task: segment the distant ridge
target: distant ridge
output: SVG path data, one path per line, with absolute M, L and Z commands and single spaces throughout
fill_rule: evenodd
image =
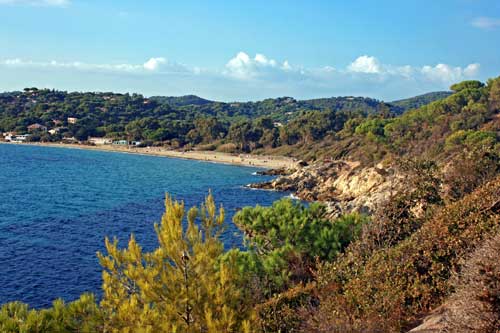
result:
M 270 98 L 259 101 L 251 102 L 235 102 L 229 103 L 212 101 L 195 95 L 175 96 L 153 96 L 149 99 L 155 101 L 161 104 L 167 104 L 172 107 L 199 106 L 208 106 L 214 104 L 236 106 L 244 106 L 261 110 L 266 109 L 266 111 L 285 109 L 289 111 L 300 109 L 319 110 L 329 109 L 338 111 L 343 110 L 356 109 L 366 111 L 370 113 L 375 112 L 384 104 L 388 106 L 391 111 L 396 114 L 400 114 L 408 110 L 418 108 L 422 106 L 447 97 L 453 93 L 446 91 L 438 91 L 390 102 L 385 102 L 377 99 L 365 97 L 345 96 L 319 98 L 303 100 L 297 100 L 292 97 L 283 96 L 285 97 Z
M 432 92 L 412 97 L 391 102 L 389 103 L 392 105 L 401 108 L 403 112 L 411 109 L 415 109 L 431 103 L 435 101 L 443 99 L 451 95 L 453 93 L 449 91 L 441 91 L 437 92 Z
M 199 97 L 195 95 L 186 95 L 184 96 L 177 96 L 179 97 L 171 96 L 153 96 L 149 99 L 156 101 L 161 104 L 167 104 L 173 107 L 179 107 L 191 105 L 195 105 L 199 106 L 214 103 L 214 101 L 209 100 Z

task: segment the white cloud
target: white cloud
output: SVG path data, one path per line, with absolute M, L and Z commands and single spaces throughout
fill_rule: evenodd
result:
M 474 64 L 469 64 L 463 71 L 464 75 L 468 77 L 473 77 L 479 75 L 480 65 L 479 63 L 472 63 Z
M 288 61 L 289 60 L 285 60 L 282 66 L 282 69 L 285 70 L 292 70 L 292 68 Z
M 153 71 L 157 71 L 160 67 L 161 66 L 167 63 L 167 61 L 165 58 L 161 57 L 156 57 L 158 58 L 150 58 L 143 66 L 146 70 Z
M 234 58 L 230 59 L 226 66 L 229 74 L 235 77 L 242 78 L 244 79 L 253 76 L 254 68 L 253 62 L 247 54 L 243 52 L 239 52 Z
M 65 69 L 88 70 L 121 71 L 126 71 L 130 72 L 139 70 L 144 67 L 142 65 L 122 64 L 93 64 L 85 63 L 77 61 L 71 62 L 61 62 L 54 60 L 46 62 L 40 61 L 25 60 L 18 58 L 13 59 L 8 59 L 0 62 L 1 65 L 12 67 L 48 68 L 51 69 Z
M 372 77 L 382 80 L 390 80 L 398 77 L 407 80 L 412 80 L 421 82 L 426 81 L 442 82 L 443 86 L 470 78 L 475 77 L 479 74 L 480 64 L 476 63 L 469 64 L 464 68 L 458 66 L 456 67 L 446 64 L 440 63 L 436 65 L 427 65 L 420 67 L 411 66 L 411 65 L 396 66 L 388 64 L 383 64 L 376 58 L 372 56 L 364 55 L 354 60 L 346 69 L 347 73 L 362 74 L 372 74 Z
M 500 18 L 484 17 L 478 17 L 474 19 L 473 19 L 471 23 L 473 26 L 482 29 L 486 29 L 486 30 L 495 28 L 500 27 Z
M 59 61 L 37 61 L 18 58 L 0 60 L 0 72 L 2 76 L 6 73 L 12 76 L 7 81 L 17 80 L 20 84 L 29 85 L 33 77 L 40 77 L 39 85 L 43 85 L 49 71 L 51 77 L 67 77 L 67 82 L 75 84 L 75 72 L 79 79 L 86 77 L 90 87 L 104 79 L 113 78 L 107 91 L 128 83 L 127 90 L 140 82 L 146 86 L 168 86 L 177 91 L 182 88 L 184 94 L 197 93 L 207 96 L 236 100 L 288 95 L 299 98 L 343 95 L 359 95 L 389 100 L 431 91 L 447 89 L 451 84 L 467 79 L 476 78 L 480 73 L 480 66 L 477 62 L 462 66 L 454 66 L 443 63 L 421 66 L 386 64 L 372 56 L 366 55 L 358 57 L 344 68 L 335 68 L 331 66 L 313 67 L 306 68 L 291 64 L 287 61 L 277 61 L 259 53 L 252 57 L 244 52 L 240 52 L 227 62 L 223 68 L 207 68 L 185 65 L 170 61 L 162 57 L 153 57 L 144 62 L 134 63 L 88 63 L 80 61 L 65 62 Z M 114 73 L 120 76 L 120 80 L 116 80 L 115 76 L 103 75 L 105 73 Z M 136 91 L 144 91 L 141 86 L 137 86 Z M 154 88 L 155 94 L 160 94 L 159 88 Z M 201 86 L 205 86 L 205 90 L 201 92 Z M 21 79 L 20 74 L 26 75 Z M 64 85 L 60 88 L 68 89 Z
M 231 76 L 235 78 L 247 80 L 265 76 L 273 73 L 275 74 L 281 72 L 290 72 L 294 69 L 286 59 L 281 65 L 275 59 L 268 59 L 265 55 L 257 53 L 253 59 L 246 52 L 239 52 L 236 56 L 229 60 L 225 67 L 224 74 Z
M 359 57 L 353 62 L 348 66 L 348 70 L 352 72 L 361 73 L 372 73 L 370 74 L 380 73 L 381 71 L 380 63 L 379 62 L 377 58 L 370 56 L 364 55 Z
M 268 66 L 275 67 L 277 64 L 275 60 L 271 59 L 270 60 L 264 55 L 260 54 L 256 54 L 255 58 L 254 59 L 257 64 L 264 66 Z
M 70 5 L 70 0 L 0 0 L 0 5 L 18 5 L 39 6 L 63 7 Z
M 395 75 L 399 75 L 406 78 L 410 79 L 415 74 L 415 70 L 412 66 L 408 65 L 403 65 L 405 66 L 399 66 L 394 68 L 393 69 L 391 65 L 387 71 L 392 74 Z
M 127 63 L 111 64 L 94 64 L 77 61 L 69 62 L 62 62 L 53 60 L 48 62 L 27 60 L 17 58 L 0 61 L 0 65 L 19 68 L 23 67 L 53 69 L 71 69 L 85 71 L 108 71 L 117 72 L 140 73 L 160 73 L 199 72 L 201 71 L 196 68 L 191 69 L 181 64 L 167 62 L 169 61 L 162 57 L 154 57 L 142 64 L 131 64 Z
M 445 83 L 451 83 L 460 81 L 464 79 L 473 77 L 477 75 L 479 71 L 480 66 L 478 63 L 470 64 L 464 68 L 460 67 L 453 67 L 449 65 L 440 63 L 433 67 L 431 66 L 422 66 L 421 73 L 430 80 L 441 81 Z

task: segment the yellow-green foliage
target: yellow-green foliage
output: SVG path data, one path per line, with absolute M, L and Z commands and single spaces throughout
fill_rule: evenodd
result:
M 93 295 L 89 294 L 83 294 L 79 300 L 66 304 L 61 300 L 56 300 L 51 308 L 39 310 L 30 309 L 27 304 L 19 302 L 13 302 L 5 304 L 0 308 L 0 332 L 5 333 L 31 333 L 56 332 L 60 333 L 69 332 L 79 332 L 86 333 L 101 332 L 103 329 L 102 317 Z
M 234 260 L 226 260 L 222 263 L 218 260 L 223 251 L 223 246 L 219 238 L 224 218 L 224 212 L 221 207 L 217 216 L 215 202 L 210 194 L 200 209 L 191 208 L 187 215 L 187 229 L 182 228 L 185 212 L 183 203 L 175 202 L 168 196 L 165 202 L 166 211 L 160 224 L 155 226 L 158 237 L 159 246 L 154 252 L 143 252 L 132 235 L 126 249 L 119 249 L 117 241 L 112 242 L 106 240 L 107 255 L 98 254 L 103 269 L 103 298 L 101 304 L 105 317 L 105 327 L 107 331 L 118 332 L 232 332 L 250 331 L 251 308 L 247 303 L 245 295 L 237 284 L 237 270 Z
M 492 148 L 497 141 L 497 133 L 488 131 L 459 130 L 448 137 L 445 144 L 447 149 L 451 149 L 457 146 L 463 145 L 470 148 Z

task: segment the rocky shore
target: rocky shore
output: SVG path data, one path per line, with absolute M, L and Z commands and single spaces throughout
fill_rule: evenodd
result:
M 392 168 L 379 165 L 372 167 L 361 167 L 359 162 L 343 161 L 332 161 L 330 162 L 318 162 L 286 172 L 281 171 L 274 171 L 281 176 L 271 181 L 250 185 L 250 187 L 260 189 L 268 189 L 293 192 L 296 197 L 306 201 L 320 201 L 327 205 L 330 215 L 334 217 L 350 212 L 371 213 L 381 204 L 402 187 L 403 177 Z M 274 174 L 269 172 L 266 174 Z

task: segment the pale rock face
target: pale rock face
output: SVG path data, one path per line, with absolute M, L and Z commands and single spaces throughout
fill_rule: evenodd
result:
M 303 200 L 325 202 L 331 217 L 335 217 L 345 213 L 356 212 L 370 214 L 380 205 L 402 188 L 404 179 L 391 168 L 386 168 L 380 164 L 374 167 L 360 167 L 360 162 L 340 161 L 320 162 L 302 168 L 287 176 L 283 176 L 267 183 L 252 185 L 256 188 L 263 188 L 295 192 L 296 196 Z

